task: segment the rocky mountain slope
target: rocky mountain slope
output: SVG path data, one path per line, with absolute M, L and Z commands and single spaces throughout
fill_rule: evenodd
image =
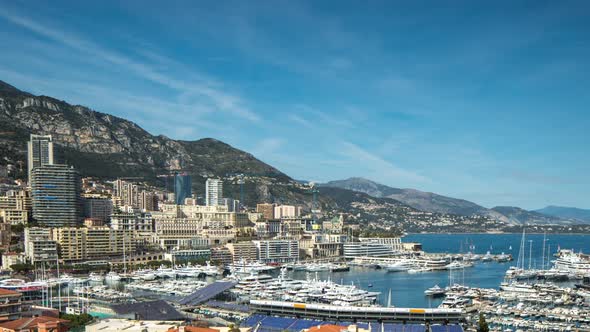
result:
M 124 119 L 50 97 L 31 95 L 0 80 L 0 165 L 16 165 L 17 173 L 11 175 L 16 178 L 26 178 L 26 144 L 30 134 L 50 134 L 54 138 L 57 161 L 73 165 L 85 176 L 91 176 L 106 180 L 121 177 L 131 177 L 147 183 L 163 185 L 163 180 L 157 176 L 181 169 L 193 176 L 193 192 L 203 195 L 205 178 L 210 177 L 224 178 L 224 197 L 239 197 L 239 186 L 235 174 L 245 174 L 245 204 L 251 206 L 258 202 L 270 202 L 305 205 L 310 208 L 312 195 L 307 184 L 292 179 L 287 175 L 247 153 L 215 139 L 207 138 L 194 141 L 175 140 L 161 135 L 157 136 L 151 134 L 132 122 Z M 319 201 L 325 217 L 330 218 L 342 212 L 346 213 L 348 222 L 393 228 L 405 231 L 467 231 L 474 232 L 490 230 L 500 231 L 514 225 L 499 219 L 460 216 L 480 212 L 483 208 L 473 203 L 433 194 L 403 189 L 397 189 L 372 183 L 365 183 L 366 187 L 333 184 L 320 188 Z M 419 210 L 434 211 L 438 213 L 423 212 Z
M 547 206 L 547 207 L 533 211 L 535 212 L 566 219 L 571 219 L 577 221 L 586 223 L 590 223 L 590 210 L 571 207 L 551 206 Z
M 580 224 L 572 219 L 562 218 L 548 215 L 540 213 L 533 211 L 529 211 L 518 207 L 508 206 L 498 206 L 491 209 L 507 217 L 510 221 L 515 222 L 521 224 L 554 224 L 566 225 L 573 224 Z
M 355 177 L 344 180 L 331 181 L 322 185 L 328 187 L 335 187 L 363 192 L 375 197 L 386 197 L 395 199 L 400 201 L 419 210 L 440 213 L 446 213 L 462 215 L 471 215 L 475 214 L 486 215 L 494 215 L 494 213 L 483 207 L 472 202 L 440 195 L 433 193 L 420 191 L 415 189 L 402 189 L 389 187 L 364 178 Z
M 322 185 L 326 187 L 335 187 L 362 192 L 375 197 L 385 197 L 397 200 L 418 210 L 444 214 L 448 213 L 465 216 L 478 215 L 486 216 L 497 220 L 501 222 L 515 225 L 532 224 L 547 225 L 554 224 L 568 225 L 585 223 L 582 219 L 578 219 L 545 214 L 533 211 L 529 211 L 516 207 L 496 207 L 492 209 L 488 209 L 475 203 L 466 200 L 453 198 L 428 192 L 424 192 L 413 189 L 402 189 L 389 187 L 364 178 L 353 177 L 345 180 L 332 181 Z

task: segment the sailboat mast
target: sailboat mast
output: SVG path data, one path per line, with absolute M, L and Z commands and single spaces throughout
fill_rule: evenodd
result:
M 531 265 L 533 262 L 533 240 L 529 240 L 529 270 L 531 269 Z
M 543 244 L 542 255 L 542 268 L 540 269 L 545 269 L 545 254 L 546 238 L 546 232 L 544 232 Z

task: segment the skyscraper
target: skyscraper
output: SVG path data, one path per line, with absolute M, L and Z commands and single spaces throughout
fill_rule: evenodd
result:
M 186 198 L 190 198 L 192 193 L 191 185 L 192 185 L 191 179 L 190 175 L 177 173 L 175 176 L 174 195 L 175 193 L 175 203 L 178 205 L 183 205 Z
M 65 165 L 44 165 L 33 168 L 31 182 L 32 192 L 33 218 L 42 226 L 58 227 L 69 226 L 75 226 L 81 223 L 81 182 L 79 174 L 73 167 Z
M 223 184 L 222 180 L 218 179 L 210 179 L 212 178 L 206 180 L 206 206 L 217 206 L 223 204 Z
M 51 135 L 38 135 L 30 134 L 30 140 L 28 143 L 28 176 L 29 184 L 31 181 L 31 173 L 34 168 L 44 165 L 51 165 L 54 163 L 53 144 Z

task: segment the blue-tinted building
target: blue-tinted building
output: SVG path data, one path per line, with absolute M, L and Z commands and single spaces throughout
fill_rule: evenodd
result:
M 192 188 L 191 190 L 192 183 L 190 175 L 184 174 L 176 174 L 175 177 L 174 185 L 175 203 L 179 205 L 184 204 L 185 199 L 192 197 Z

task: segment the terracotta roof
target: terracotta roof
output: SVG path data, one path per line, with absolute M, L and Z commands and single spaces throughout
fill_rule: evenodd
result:
M 308 329 L 308 332 L 340 332 L 348 329 L 344 326 L 338 325 L 324 324 L 326 325 L 315 326 Z
M 28 329 L 36 326 L 40 323 L 53 322 L 66 323 L 70 321 L 57 318 L 45 316 L 35 317 L 23 318 L 16 320 L 0 324 L 0 328 L 14 330 Z
M 22 294 L 16 291 L 0 288 L 0 296 L 5 295 L 20 295 Z

